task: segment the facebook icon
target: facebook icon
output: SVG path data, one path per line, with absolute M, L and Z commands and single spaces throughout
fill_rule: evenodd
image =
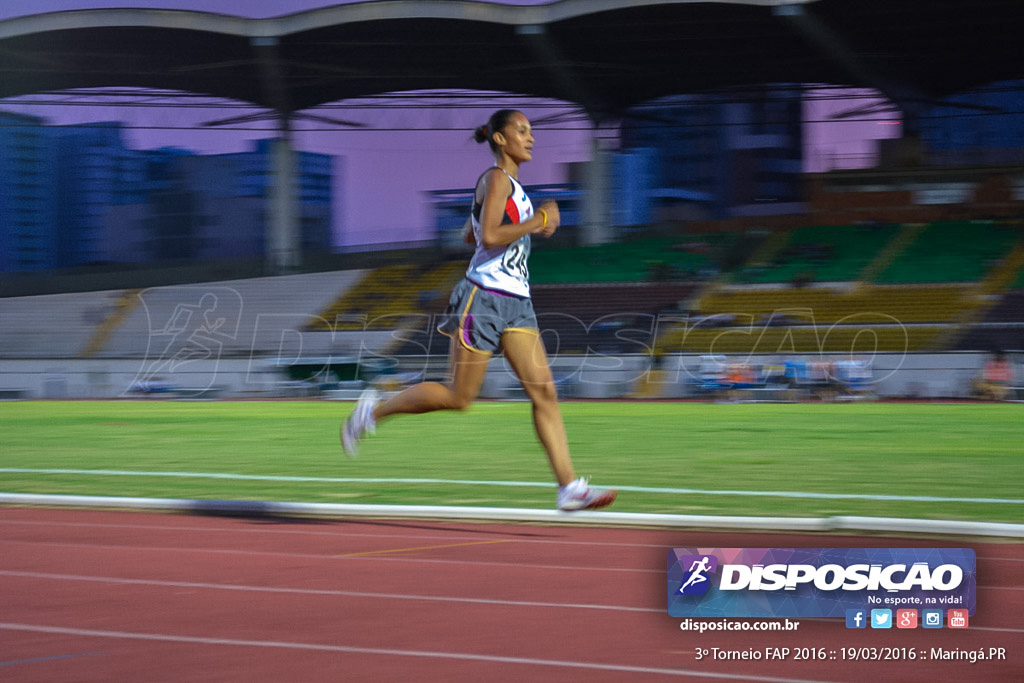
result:
M 848 609 L 846 612 L 846 627 L 859 629 L 866 628 L 866 624 L 867 620 L 866 615 L 866 611 L 862 609 Z

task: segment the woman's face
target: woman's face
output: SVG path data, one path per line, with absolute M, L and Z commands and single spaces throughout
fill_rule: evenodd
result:
M 532 159 L 532 151 L 534 140 L 530 123 L 523 113 L 514 113 L 509 121 L 501 132 L 505 140 L 505 144 L 500 146 L 502 151 L 518 164 Z

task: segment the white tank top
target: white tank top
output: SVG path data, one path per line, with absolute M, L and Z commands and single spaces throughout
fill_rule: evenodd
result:
M 482 246 L 483 241 L 480 223 L 481 204 L 477 202 L 474 195 L 472 210 L 472 224 L 477 246 L 466 273 L 466 278 L 475 284 L 484 288 L 497 290 L 522 297 L 530 297 L 529 276 L 527 262 L 531 247 L 530 235 L 526 235 L 508 245 L 487 249 Z M 517 180 L 506 173 L 511 181 L 512 190 L 506 202 L 502 225 L 519 223 L 532 217 L 534 213 L 532 203 Z

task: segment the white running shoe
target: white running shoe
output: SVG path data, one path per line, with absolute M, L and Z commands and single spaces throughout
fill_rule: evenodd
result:
M 574 511 L 604 507 L 610 505 L 617 498 L 617 491 L 613 489 L 605 489 L 591 488 L 586 479 L 578 478 L 569 484 L 558 489 L 557 502 L 558 509 L 564 511 Z
M 340 430 L 340 439 L 345 455 L 350 458 L 356 458 L 358 454 L 358 443 L 367 433 L 374 434 L 377 426 L 372 412 L 380 400 L 377 393 L 374 389 L 370 388 L 363 391 L 353 411 L 343 424 Z

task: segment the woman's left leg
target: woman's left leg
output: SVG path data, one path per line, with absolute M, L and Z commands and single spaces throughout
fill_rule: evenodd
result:
M 560 486 L 571 484 L 576 477 L 569 450 L 566 432 L 557 397 L 557 392 L 543 343 L 538 333 L 531 330 L 511 330 L 504 333 L 500 339 L 504 354 L 532 403 L 534 424 L 537 435 L 546 452 L 556 478 Z

